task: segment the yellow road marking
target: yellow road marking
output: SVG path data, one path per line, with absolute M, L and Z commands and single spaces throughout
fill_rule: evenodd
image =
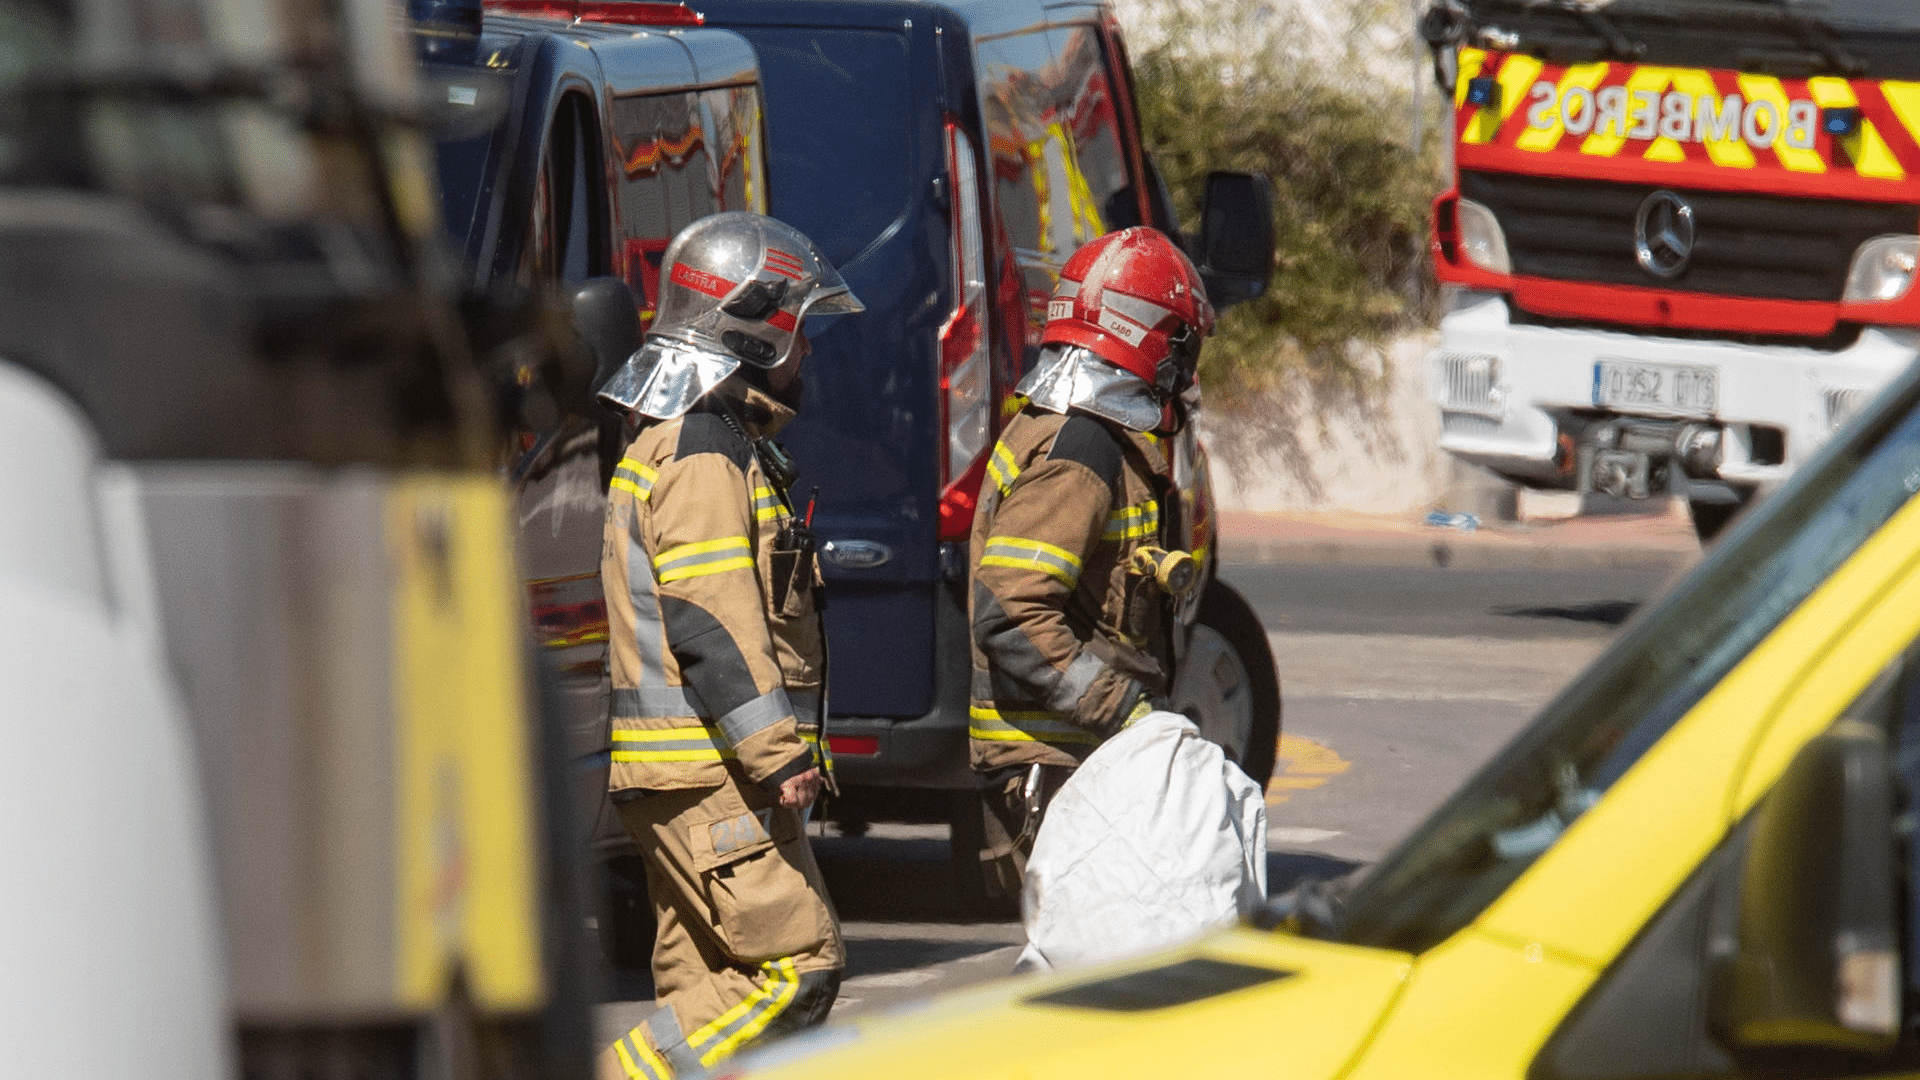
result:
M 1282 734 L 1277 745 L 1276 773 L 1268 783 L 1266 801 L 1269 806 L 1278 805 L 1289 800 L 1293 792 L 1308 790 L 1322 786 L 1332 777 L 1346 772 L 1352 764 L 1323 744 L 1296 735 Z

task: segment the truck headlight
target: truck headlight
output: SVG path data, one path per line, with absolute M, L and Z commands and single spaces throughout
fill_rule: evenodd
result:
M 1872 238 L 1860 245 L 1854 256 L 1842 298 L 1843 302 L 1889 302 L 1905 296 L 1912 287 L 1920 260 L 1920 236 L 1902 235 L 1888 235 Z
M 1461 197 L 1457 202 L 1457 225 L 1461 252 L 1468 261 L 1485 270 L 1502 275 L 1512 274 L 1511 263 L 1502 230 L 1493 212 L 1483 205 Z

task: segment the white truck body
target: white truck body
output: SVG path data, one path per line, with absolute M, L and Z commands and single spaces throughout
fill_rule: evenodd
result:
M 1592 476 L 1570 456 L 1582 439 L 1562 422 L 1572 412 L 1593 423 L 1612 417 L 1648 421 L 1656 429 L 1676 432 L 1691 419 L 1725 426 L 1718 478 L 1747 491 L 1782 478 L 1807 457 L 1893 376 L 1920 354 L 1920 334 L 1903 328 L 1864 328 L 1852 345 L 1833 351 L 1809 347 L 1529 324 L 1513 320 L 1508 300 L 1498 292 L 1458 289 L 1450 293 L 1438 348 L 1428 357 L 1433 400 L 1442 413 L 1441 449 L 1523 483 L 1584 488 Z M 1601 387 L 1604 377 L 1640 376 L 1641 402 L 1619 401 L 1621 386 Z M 1676 377 L 1689 381 L 1690 396 L 1676 402 L 1670 391 Z M 1755 441 L 1754 429 L 1782 431 L 1784 439 Z

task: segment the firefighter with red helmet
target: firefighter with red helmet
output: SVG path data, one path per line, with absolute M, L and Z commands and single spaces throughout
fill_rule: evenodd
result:
M 1182 394 L 1193 384 L 1202 338 L 1212 331 L 1213 312 L 1197 269 L 1163 233 L 1137 226 L 1103 236 L 1079 249 L 1066 264 L 1049 305 L 1040 361 L 1016 389 L 1028 402 L 1006 428 L 990 459 L 970 540 L 972 670 L 969 758 L 984 787 L 983 874 L 989 898 L 1016 896 L 1042 805 L 1096 745 L 1167 694 L 1172 673 L 1172 606 L 1165 576 L 1156 577 L 1140 558 L 1186 546 L 1173 534 L 1178 518 L 1163 439 L 1186 421 Z
M 802 233 L 761 214 L 730 212 L 699 219 L 680 233 L 665 252 L 657 316 L 646 342 L 599 394 L 640 424 L 611 481 L 602 560 L 610 633 L 612 801 L 643 855 L 658 928 L 652 965 L 659 1009 L 600 1056 L 601 1080 L 662 1080 L 704 1071 L 752 1041 L 823 1022 L 836 996 L 845 956 L 839 926 L 803 830 L 805 812 L 828 780 L 820 741 L 825 661 L 811 538 L 790 494 L 795 469 L 772 438 L 797 409 L 807 336 L 826 316 L 862 310 L 841 276 Z

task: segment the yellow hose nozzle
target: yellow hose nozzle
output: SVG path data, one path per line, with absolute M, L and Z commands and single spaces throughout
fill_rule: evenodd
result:
M 1184 551 L 1171 551 L 1153 546 L 1142 546 L 1134 550 L 1129 559 L 1129 572 L 1152 578 L 1165 592 L 1177 598 L 1183 596 L 1194 587 L 1198 579 L 1197 567 L 1191 554 Z

